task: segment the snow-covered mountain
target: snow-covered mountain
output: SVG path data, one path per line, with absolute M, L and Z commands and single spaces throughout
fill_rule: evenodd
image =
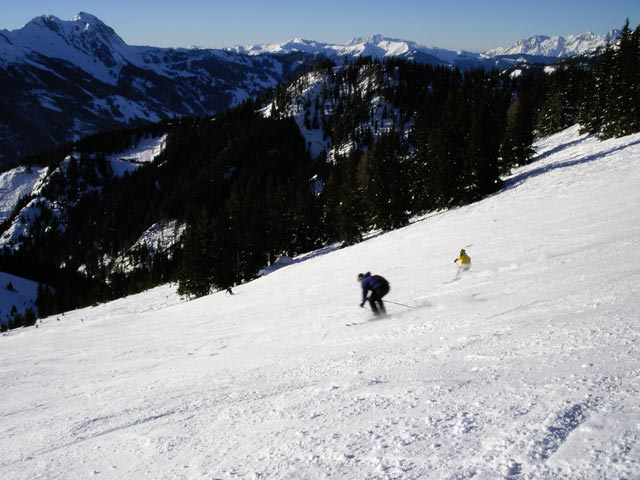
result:
M 447 65 L 455 65 L 460 62 L 469 60 L 484 61 L 483 56 L 477 53 L 462 51 L 452 51 L 435 47 L 420 45 L 411 41 L 391 38 L 378 34 L 370 37 L 363 37 L 355 38 L 343 45 L 323 43 L 311 40 L 296 39 L 280 44 L 265 44 L 242 46 L 237 46 L 231 49 L 232 51 L 249 55 L 286 54 L 297 52 L 330 58 L 366 56 L 381 59 L 391 57 L 398 57 L 427 63 Z
M 526 57 L 540 57 L 561 58 L 584 54 L 602 47 L 618 36 L 618 31 L 614 30 L 603 37 L 590 32 L 582 35 L 559 36 L 551 37 L 540 35 L 532 36 L 506 48 L 500 47 L 477 53 L 463 50 L 448 50 L 432 46 L 422 45 L 412 41 L 386 37 L 379 34 L 369 37 L 355 38 L 346 44 L 329 44 L 310 40 L 296 39 L 280 44 L 263 44 L 233 47 L 232 51 L 252 55 L 277 54 L 300 52 L 332 58 L 350 56 L 368 56 L 381 59 L 388 57 L 401 57 L 418 61 L 447 65 L 468 65 L 471 61 L 481 65 L 492 63 L 496 57 L 515 55 Z
M 96 17 L 86 13 L 81 13 L 70 21 L 63 21 L 53 16 L 47 15 L 35 18 L 19 30 L 8 32 L 4 31 L 0 39 L 0 62 L 6 64 L 9 60 L 26 62 L 37 56 L 64 60 L 82 69 L 96 78 L 106 83 L 115 83 L 121 70 L 129 63 L 142 63 L 115 32 Z
M 38 478 L 244 478 L 340 478 L 397 479 L 492 478 L 613 480 L 640 478 L 639 329 L 640 308 L 635 297 L 640 280 L 640 266 L 632 260 L 640 235 L 640 135 L 601 142 L 573 128 L 537 143 L 535 162 L 512 172 L 502 191 L 475 204 L 415 219 L 409 227 L 384 233 L 373 232 L 368 240 L 348 248 L 324 250 L 296 258 L 290 265 L 234 289 L 234 296 L 221 292 L 187 303 L 169 285 L 110 303 L 42 320 L 38 326 L 15 330 L 0 338 L 0 477 L 15 480 Z M 390 317 L 375 319 L 358 306 L 361 294 L 355 275 L 368 270 L 384 275 L 392 282 L 387 304 Z M 472 256 L 473 267 L 457 280 L 453 260 L 462 246 Z
M 96 132 L 182 116 L 211 115 L 229 108 L 285 80 L 298 63 L 289 56 L 268 56 L 254 57 L 223 50 L 189 49 L 169 49 L 128 45 L 109 27 L 92 15 L 82 13 L 69 22 L 50 16 L 37 17 L 17 31 L 0 31 L 0 103 L 5 105 L 0 122 L 0 165 L 14 162 L 20 158 Z
M 174 49 L 140 46 L 129 46 L 119 37 L 113 29 L 94 16 L 86 13 L 81 13 L 70 21 L 64 21 L 49 15 L 35 18 L 20 29 L 12 31 L 0 31 L 0 66 L 6 66 L 12 63 L 42 66 L 39 62 L 47 60 L 61 60 L 83 71 L 103 83 L 114 86 L 123 81 L 121 77 L 126 69 L 138 68 L 168 79 L 174 76 L 182 78 L 196 77 L 201 74 L 205 78 L 215 73 L 207 63 L 236 63 L 249 68 L 255 65 L 254 61 L 225 50 L 201 49 Z M 274 79 L 280 79 L 281 65 L 274 63 L 263 65 L 263 73 L 279 74 Z M 131 86 L 143 90 L 146 85 L 143 84 Z M 266 82 L 270 87 L 274 83 L 272 79 Z
M 0 173 L 0 223 L 4 223 L 4 229 L 0 234 L 0 248 L 14 252 L 23 249 L 25 240 L 33 236 L 35 220 L 39 218 L 43 208 L 51 211 L 57 222 L 59 230 L 64 231 L 68 214 L 82 197 L 101 189 L 101 187 L 87 182 L 76 192 L 77 196 L 70 200 L 62 198 L 48 199 L 42 192 L 51 187 L 50 183 L 58 181 L 63 177 L 65 182 L 69 181 L 67 173 L 71 165 L 80 162 L 80 155 L 76 153 L 67 156 L 57 167 L 26 167 L 22 166 Z M 106 157 L 112 177 L 120 178 L 155 160 L 165 147 L 168 135 L 153 138 L 143 137 L 132 148 L 123 152 L 113 153 L 99 152 Z M 184 227 L 173 222 L 164 222 L 160 225 L 153 225 L 132 247 L 131 251 L 125 252 L 117 259 L 105 258 L 104 261 L 112 265 L 114 270 L 128 270 L 132 262 L 129 255 L 139 247 L 143 247 L 151 251 L 166 250 L 176 243 Z M 0 311 L 4 308 L 0 302 Z M 90 157 L 97 155 L 89 153 Z
M 37 17 L 18 30 L 0 30 L 0 104 L 4 105 L 0 123 L 0 166 L 14 163 L 22 158 L 99 131 L 183 116 L 214 115 L 286 80 L 300 67 L 320 56 L 339 58 L 347 56 L 400 57 L 426 63 L 466 68 L 479 66 L 505 68 L 522 61 L 550 62 L 557 56 L 570 55 L 603 44 L 605 40 L 593 35 L 580 41 L 558 38 L 554 49 L 540 38 L 519 47 L 482 53 L 448 50 L 379 35 L 354 39 L 345 45 L 328 44 L 310 40 L 296 39 L 284 44 L 255 45 L 225 49 L 174 49 L 127 45 L 112 28 L 88 13 L 81 13 L 68 22 L 49 15 Z
M 562 58 L 585 54 L 596 50 L 605 46 L 619 37 L 619 30 L 613 30 L 603 37 L 590 32 L 580 35 L 558 36 L 551 36 L 537 35 L 518 41 L 514 45 L 505 48 L 501 47 L 488 50 L 483 53 L 491 57 L 510 55 L 523 55 L 538 56 Z

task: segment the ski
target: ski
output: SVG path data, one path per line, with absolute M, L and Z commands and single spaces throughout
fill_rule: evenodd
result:
M 362 325 L 380 320 L 385 319 L 390 317 L 390 315 L 388 314 L 380 314 L 382 315 L 377 315 L 367 320 L 359 322 L 353 322 L 347 323 L 344 325 L 348 326 L 351 326 Z

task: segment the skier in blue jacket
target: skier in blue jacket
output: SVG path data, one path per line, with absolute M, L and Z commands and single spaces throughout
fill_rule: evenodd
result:
M 366 301 L 368 299 L 372 310 L 375 315 L 386 314 L 385 307 L 382 298 L 389 292 L 390 288 L 389 282 L 383 277 L 379 275 L 373 275 L 369 272 L 362 274 L 358 274 L 358 281 L 360 282 L 362 289 L 362 301 L 359 307 L 363 308 Z M 369 291 L 371 291 L 371 295 L 367 296 Z

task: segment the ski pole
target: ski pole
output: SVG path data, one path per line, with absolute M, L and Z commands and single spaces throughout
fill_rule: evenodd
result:
M 393 304 L 406 307 L 412 309 L 416 308 L 415 307 L 400 303 L 395 302 L 385 299 L 383 299 L 384 302 Z

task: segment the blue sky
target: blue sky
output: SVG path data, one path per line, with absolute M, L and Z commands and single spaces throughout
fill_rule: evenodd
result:
M 33 18 L 47 13 L 68 21 L 81 11 L 95 15 L 112 28 L 130 45 L 148 45 L 164 47 L 184 47 L 195 46 L 217 48 L 256 43 L 281 43 L 298 37 L 329 43 L 346 43 L 354 37 L 380 34 L 449 49 L 464 49 L 478 52 L 497 46 L 505 47 L 534 34 L 553 35 L 581 34 L 588 31 L 603 35 L 613 28 L 620 28 L 628 17 L 633 29 L 640 23 L 640 0 L 599 1 L 585 0 L 567 0 L 520 2 L 516 0 L 458 0 L 453 2 L 424 0 L 323 0 L 311 2 L 276 0 L 238 0 L 232 1 L 200 0 L 17 0 L 0 15 L 0 29 L 14 30 L 21 27 Z

